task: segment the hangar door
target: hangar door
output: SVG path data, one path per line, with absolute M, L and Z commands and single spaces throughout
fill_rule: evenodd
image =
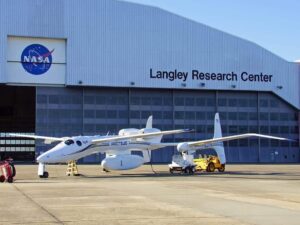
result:
M 18 138 L 10 136 L 9 133 L 35 134 L 35 87 L 4 86 L 0 86 L 0 94 L 1 98 L 0 105 L 0 161 L 11 156 L 14 160 L 21 161 L 33 161 L 35 158 L 35 144 L 34 140 L 30 140 L 22 138 Z

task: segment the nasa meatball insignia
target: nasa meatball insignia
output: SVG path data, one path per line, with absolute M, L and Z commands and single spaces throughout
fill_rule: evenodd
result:
M 150 78 L 153 79 L 167 79 L 171 81 L 178 80 L 186 81 L 187 80 L 188 72 L 179 72 L 175 69 L 174 71 L 157 71 L 154 74 L 152 69 L 150 69 Z

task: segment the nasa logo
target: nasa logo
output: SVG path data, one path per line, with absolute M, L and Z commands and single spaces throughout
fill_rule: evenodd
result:
M 23 51 L 21 55 L 21 62 L 24 69 L 29 73 L 35 75 L 40 75 L 45 73 L 50 69 L 52 62 L 52 54 L 54 50 L 50 51 L 44 46 L 39 44 L 33 44 L 28 46 L 23 50 Z

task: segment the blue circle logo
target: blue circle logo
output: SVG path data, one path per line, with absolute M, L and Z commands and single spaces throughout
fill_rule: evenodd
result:
M 35 75 L 40 75 L 45 73 L 50 69 L 52 62 L 52 54 L 54 50 L 50 51 L 44 46 L 39 44 L 33 44 L 28 46 L 23 50 L 23 51 L 21 55 L 21 62 L 24 69 L 29 73 Z

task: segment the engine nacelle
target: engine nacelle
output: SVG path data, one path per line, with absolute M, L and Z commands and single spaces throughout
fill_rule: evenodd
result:
M 182 152 L 180 153 L 186 152 L 190 150 L 191 150 L 188 144 L 189 143 L 184 142 L 183 143 L 179 143 L 177 146 L 177 148 L 178 152 Z
M 136 168 L 141 166 L 144 162 L 144 161 L 143 157 L 136 155 L 125 154 L 123 155 L 117 155 L 107 156 L 101 163 L 102 167 L 106 169 L 107 170 L 127 170 Z
M 118 136 L 123 136 L 130 135 L 139 134 L 140 132 L 140 130 L 135 128 L 127 128 L 125 129 L 121 129 L 118 134 L 120 135 Z

